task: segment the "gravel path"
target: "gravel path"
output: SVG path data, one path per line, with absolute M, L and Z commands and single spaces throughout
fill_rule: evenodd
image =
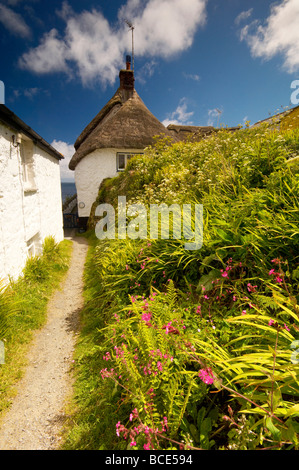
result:
M 0 450 L 54 450 L 58 448 L 61 440 L 60 433 L 64 420 L 64 407 L 72 391 L 72 377 L 71 373 L 72 357 L 79 326 L 79 312 L 83 305 L 82 293 L 83 283 L 83 270 L 88 247 L 87 241 L 83 238 L 70 236 L 73 242 L 73 251 L 69 270 L 60 290 L 57 290 L 49 302 L 47 322 L 43 328 L 35 333 L 28 357 L 28 364 L 25 375 L 18 385 L 18 392 L 9 411 L 5 415 L 0 426 Z

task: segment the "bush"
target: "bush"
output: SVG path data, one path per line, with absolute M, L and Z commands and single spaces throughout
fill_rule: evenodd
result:
M 293 353 L 298 335 L 298 255 L 299 251 L 298 212 L 298 170 L 289 163 L 298 149 L 299 131 L 278 132 L 264 127 L 231 133 L 224 130 L 199 143 L 180 143 L 170 147 L 162 144 L 131 160 L 125 172 L 111 181 L 107 180 L 99 194 L 98 201 L 116 204 L 118 195 L 127 195 L 127 204 L 142 203 L 148 208 L 150 203 L 202 203 L 204 210 L 203 248 L 196 251 L 185 251 L 184 240 L 98 240 L 87 265 L 84 341 L 94 349 L 93 366 L 87 379 L 85 369 L 90 352 L 84 349 L 79 359 L 78 371 L 86 385 L 100 370 L 103 382 L 97 382 L 96 394 L 103 394 L 110 382 L 111 388 L 103 406 L 112 418 L 108 438 L 102 431 L 96 437 L 91 430 L 93 446 L 108 448 L 166 449 L 171 448 L 231 449 L 298 448 L 299 416 L 298 401 L 299 389 L 296 358 Z M 98 410 L 94 399 L 93 412 L 100 429 L 105 410 Z

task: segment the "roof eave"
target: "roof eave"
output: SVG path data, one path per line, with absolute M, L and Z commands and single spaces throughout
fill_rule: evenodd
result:
M 46 141 L 29 126 L 16 115 L 8 108 L 2 104 L 0 106 L 0 120 L 11 128 L 18 132 L 22 133 L 28 137 L 38 146 L 43 150 L 55 157 L 58 161 L 64 159 L 64 156 L 61 154 Z

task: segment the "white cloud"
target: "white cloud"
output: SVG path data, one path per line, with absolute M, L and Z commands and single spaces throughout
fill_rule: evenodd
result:
M 60 72 L 68 72 L 69 70 L 65 58 L 67 50 L 66 45 L 58 37 L 58 33 L 56 29 L 53 29 L 45 35 L 41 41 L 40 45 L 26 53 L 19 59 L 19 67 L 30 70 L 38 74 Z
M 64 34 L 60 37 L 58 31 L 54 28 L 44 36 L 37 47 L 31 49 L 20 58 L 19 65 L 23 68 L 37 73 L 64 72 L 70 77 L 79 76 L 84 85 L 89 85 L 96 81 L 104 84 L 113 84 L 119 72 L 119 68 L 123 66 L 123 54 L 131 52 L 131 35 L 128 27 L 125 23 L 125 17 L 134 23 L 135 55 L 141 57 L 148 57 L 154 59 L 160 57 L 166 58 L 181 52 L 192 45 L 193 39 L 198 27 L 204 25 L 206 20 L 206 14 L 205 7 L 208 0 L 129 0 L 118 12 L 118 22 L 117 26 L 112 26 L 100 12 L 94 9 L 75 14 L 67 2 L 63 3 L 62 9 L 58 14 L 66 23 Z
M 64 156 L 64 159 L 60 161 L 60 166 L 61 180 L 75 179 L 74 178 L 74 172 L 70 170 L 69 170 L 68 166 L 71 159 L 75 152 L 74 146 L 62 141 L 53 140 L 51 144 L 54 148 Z
M 253 8 L 250 9 L 242 12 L 236 17 L 235 22 L 235 24 L 239 25 L 242 22 L 246 20 L 252 15 L 253 9 Z
M 31 37 L 31 30 L 24 20 L 21 15 L 15 12 L 10 8 L 0 3 L 0 21 L 5 28 L 11 33 L 20 37 L 27 39 Z
M 153 75 L 157 66 L 158 62 L 153 59 L 144 64 L 141 69 L 138 70 L 135 76 L 136 80 L 140 83 L 145 84 L 149 78 Z
M 241 40 L 245 40 L 249 46 L 253 57 L 260 57 L 268 60 L 279 54 L 283 54 L 283 65 L 287 72 L 292 73 L 299 69 L 299 4 L 298 0 L 286 0 L 272 6 L 270 14 L 266 21 L 265 25 L 261 25 L 257 20 L 242 28 L 240 36 Z
M 34 99 L 32 98 L 37 95 L 41 90 L 40 88 L 36 87 L 31 87 L 33 88 L 28 88 L 24 90 L 24 96 L 30 99 Z
M 200 76 L 196 74 L 188 74 L 184 72 L 183 74 L 186 79 L 190 79 L 198 82 L 200 81 Z
M 187 102 L 186 98 L 182 98 L 180 101 L 178 106 L 174 112 L 170 113 L 164 121 L 162 121 L 162 122 L 166 128 L 169 124 L 182 125 L 191 125 L 194 123 L 189 119 L 193 116 L 194 112 L 187 111 Z
M 206 21 L 206 13 L 205 9 L 207 0 L 150 0 L 146 2 L 142 2 L 137 0 L 129 0 L 125 6 L 119 11 L 119 19 L 128 19 L 133 23 L 135 28 L 136 48 L 136 53 L 140 55 L 146 55 L 164 57 L 169 57 L 188 48 L 192 45 L 194 35 L 198 27 L 204 25 Z

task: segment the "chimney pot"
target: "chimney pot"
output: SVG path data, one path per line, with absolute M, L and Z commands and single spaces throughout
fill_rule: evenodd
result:
M 132 56 L 128 55 L 126 57 L 126 68 L 127 70 L 131 70 L 131 57 Z

